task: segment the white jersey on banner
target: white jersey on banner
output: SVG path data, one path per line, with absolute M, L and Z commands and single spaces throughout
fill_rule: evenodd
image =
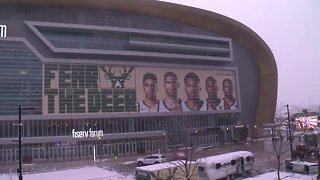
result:
M 144 101 L 140 101 L 139 103 L 138 101 L 138 112 L 150 112 L 150 107 L 147 105 L 146 105 Z
M 218 109 L 216 110 L 224 110 L 225 109 L 224 106 L 224 100 L 222 99 L 220 103 L 216 108 Z M 237 101 L 238 100 L 235 100 L 235 104 L 234 102 L 230 107 L 230 110 L 234 110 L 239 108 Z
M 186 101 L 184 101 L 181 103 L 182 107 L 182 111 L 186 112 L 191 111 L 207 111 L 207 102 L 202 100 L 201 99 L 202 105 L 198 110 L 192 110 L 191 107 L 190 109 L 186 103 Z

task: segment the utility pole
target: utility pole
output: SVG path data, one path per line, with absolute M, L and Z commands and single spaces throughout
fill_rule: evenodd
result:
M 293 142 L 292 134 L 291 129 L 292 131 L 291 127 L 291 123 L 289 111 L 289 106 L 287 103 L 286 108 L 287 106 L 288 121 L 289 136 L 290 148 L 291 161 L 293 158 L 293 156 L 292 151 L 293 153 L 292 146 L 292 140 Z
M 318 169 L 317 180 L 320 180 L 320 161 L 319 148 L 317 148 L 317 153 L 318 165 Z
M 22 142 L 21 138 L 22 134 L 22 125 L 21 118 L 22 110 L 32 110 L 35 108 L 22 108 L 22 106 L 19 106 L 19 120 L 17 126 L 18 124 L 18 132 L 19 140 L 18 138 L 19 146 L 19 166 L 18 170 L 19 176 L 19 180 L 23 180 L 22 173 Z

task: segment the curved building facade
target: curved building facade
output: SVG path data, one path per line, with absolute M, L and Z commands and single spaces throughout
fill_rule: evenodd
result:
M 59 0 L 51 1 L 29 0 L 23 1 L 5 0 L 0 2 L 0 20 L 2 36 L 0 42 L 0 162 L 12 162 L 19 159 L 19 150 L 16 141 L 18 134 L 18 106 L 35 109 L 22 111 L 22 134 L 23 140 L 22 157 L 24 161 L 59 160 L 75 160 L 91 158 L 95 150 L 99 158 L 113 155 L 148 153 L 164 151 L 168 148 L 185 145 L 192 146 L 204 146 L 233 141 L 241 141 L 250 136 L 259 136 L 260 128 L 262 124 L 273 120 L 277 95 L 277 70 L 275 61 L 271 51 L 263 40 L 249 28 L 236 21 L 215 13 L 189 7 L 162 2 L 145 0 L 65 1 Z

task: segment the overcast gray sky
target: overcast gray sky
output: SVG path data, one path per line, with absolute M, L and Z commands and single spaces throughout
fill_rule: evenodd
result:
M 276 60 L 278 69 L 278 104 L 288 104 L 297 105 L 306 108 L 311 106 L 320 105 L 320 17 L 320 0 L 163 0 L 163 1 L 195 7 L 218 13 L 238 21 L 244 24 L 258 34 L 268 45 L 272 51 Z

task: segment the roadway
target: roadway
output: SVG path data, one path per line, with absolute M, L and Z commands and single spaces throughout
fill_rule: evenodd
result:
M 240 150 L 245 150 L 250 151 L 254 154 L 255 158 L 255 167 L 250 176 L 260 174 L 271 169 L 276 169 L 277 163 L 275 152 L 272 147 L 272 143 L 270 139 L 251 141 L 245 144 L 234 143 L 218 145 L 213 148 L 206 150 L 197 151 L 197 157 L 203 157 L 217 155 Z M 91 160 L 87 160 L 67 162 L 52 162 L 44 163 L 24 164 L 23 169 L 24 173 L 30 173 L 51 171 L 58 170 L 76 168 L 86 166 L 97 166 L 105 169 L 114 170 L 125 176 L 133 174 L 136 166 L 135 162 L 138 157 L 142 157 L 147 154 L 141 154 L 143 155 L 127 156 L 119 156 L 116 160 L 112 158 L 106 159 L 98 159 L 95 163 Z M 281 156 L 282 161 L 281 166 L 283 172 L 285 170 L 284 165 L 284 159 L 290 157 L 290 152 L 289 143 L 285 140 Z M 0 173 L 6 173 L 10 172 L 10 168 L 13 173 L 16 173 L 17 164 L 13 164 L 11 165 L 0 165 Z M 165 154 L 170 158 L 170 153 Z

